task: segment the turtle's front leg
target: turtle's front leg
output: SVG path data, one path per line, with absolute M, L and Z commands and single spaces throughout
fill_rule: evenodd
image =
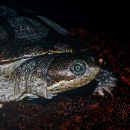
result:
M 101 70 L 101 71 L 97 78 L 96 77 L 96 82 L 97 80 L 98 84 L 93 94 L 94 95 L 99 95 L 104 96 L 106 92 L 111 95 L 112 95 L 112 89 L 113 91 L 114 87 L 116 87 L 116 84 L 117 78 L 114 78 L 116 77 L 112 74 L 113 73 L 106 70 Z

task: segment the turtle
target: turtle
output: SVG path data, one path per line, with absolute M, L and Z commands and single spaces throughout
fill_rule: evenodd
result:
M 51 99 L 58 94 L 67 91 L 78 88 L 82 86 L 86 86 L 95 79 L 97 81 L 97 85 L 93 93 L 93 94 L 97 94 L 104 95 L 104 91 L 111 93 L 113 89 L 116 85 L 116 80 L 117 80 L 112 72 L 105 69 L 102 69 L 100 64 L 99 59 L 89 48 L 81 45 L 83 45 L 80 40 L 72 37 L 69 32 L 58 24 L 46 17 L 42 16 L 30 11 L 22 10 L 18 8 L 14 8 L 1 5 L 0 8 L 0 101 L 5 102 L 21 100 L 25 97 L 30 97 L 33 95 L 42 97 L 46 99 Z

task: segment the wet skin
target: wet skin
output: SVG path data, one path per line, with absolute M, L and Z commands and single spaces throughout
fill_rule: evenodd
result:
M 4 101 L 16 100 L 21 98 L 30 94 L 35 94 L 33 95 L 41 96 L 45 98 L 50 99 L 54 96 L 65 91 L 67 91 L 87 84 L 94 79 L 99 72 L 100 68 L 97 62 L 94 58 L 90 56 L 85 53 L 64 53 L 60 54 L 48 54 L 27 59 L 21 59 L 9 64 L 0 65 L 0 77 L 2 81 L 0 85 L 1 88 L 0 93 L 0 99 Z
M 1 80 L 0 85 L 0 100 L 3 101 L 20 100 L 27 96 L 29 96 L 34 95 L 43 97 L 47 99 L 51 99 L 52 97 L 58 95 L 56 94 L 60 93 L 80 87 L 86 85 L 91 82 L 95 79 L 98 83 L 96 88 L 93 94 L 97 94 L 104 95 L 104 90 L 109 93 L 111 94 L 111 92 L 116 85 L 115 83 L 116 79 L 111 72 L 110 72 L 106 70 L 102 70 L 100 66 L 96 57 L 91 57 L 93 56 L 89 53 L 85 53 L 81 52 L 82 53 L 72 53 L 52 54 L 48 54 L 31 58 L 17 60 L 17 61 L 8 64 L 4 64 L 0 65 L 0 76 Z

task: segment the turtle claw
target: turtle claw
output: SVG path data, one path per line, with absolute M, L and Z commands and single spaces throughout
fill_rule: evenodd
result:
M 96 88 L 93 94 L 93 95 L 97 95 L 101 96 L 110 95 L 112 98 L 113 96 L 112 92 L 113 88 L 111 86 L 107 86 L 103 85 L 105 86 L 101 86 L 97 88 Z
M 105 70 L 102 70 L 100 75 L 98 76 L 96 80 L 97 80 L 98 84 L 97 87 L 94 92 L 93 95 L 98 95 L 102 96 L 109 95 L 112 97 L 113 97 L 112 91 L 113 89 L 116 85 L 116 83 L 115 83 L 117 79 L 114 77 L 112 73 Z

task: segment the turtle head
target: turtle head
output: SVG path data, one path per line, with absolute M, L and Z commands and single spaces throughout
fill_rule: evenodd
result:
M 55 94 L 59 93 L 80 87 L 86 85 L 94 79 L 95 79 L 96 75 L 98 74 L 100 70 L 100 66 L 98 63 L 98 62 L 97 58 L 92 55 L 88 53 L 65 53 L 61 55 L 57 55 L 51 64 L 48 69 L 47 76 L 47 81 L 48 85 L 47 90 L 51 93 Z

